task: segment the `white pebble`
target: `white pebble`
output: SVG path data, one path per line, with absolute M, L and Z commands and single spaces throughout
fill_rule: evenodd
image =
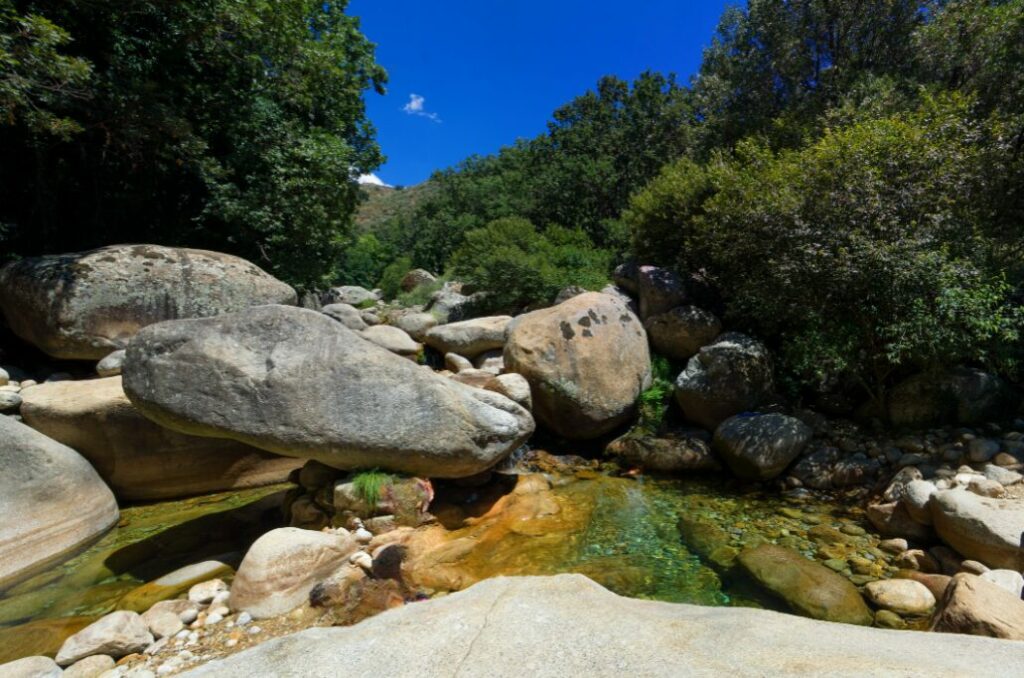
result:
M 238 615 L 236 622 L 239 626 L 243 626 L 248 624 L 252 622 L 252 617 L 250 613 L 245 611 Z
M 253 626 L 249 629 L 249 633 L 254 635 L 259 633 L 263 630 L 258 626 Z
M 360 543 L 366 544 L 370 542 L 373 538 L 373 534 L 367 530 L 363 527 L 359 527 L 354 534 L 356 540 Z
M 206 618 L 204 624 L 206 626 L 208 626 L 216 624 L 223 620 L 224 617 L 220 614 L 214 613 L 210 613 Z
M 238 641 L 238 640 L 234 638 L 231 638 L 226 641 L 225 645 L 228 647 L 233 647 L 237 645 Z

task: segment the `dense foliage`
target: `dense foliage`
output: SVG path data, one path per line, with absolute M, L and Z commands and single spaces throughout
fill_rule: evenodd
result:
M 0 222 L 11 225 L 4 251 L 24 254 L 79 249 L 123 240 L 210 247 L 243 255 L 293 283 L 316 284 L 331 272 L 349 236 L 358 190 L 353 177 L 380 164 L 381 156 L 364 113 L 363 91 L 381 88 L 387 76 L 373 60 L 373 47 L 359 32 L 358 20 L 343 13 L 346 3 L 305 0 L 212 0 L 91 2 L 87 0 L 0 0 L 0 144 L 4 159 L 0 172 Z

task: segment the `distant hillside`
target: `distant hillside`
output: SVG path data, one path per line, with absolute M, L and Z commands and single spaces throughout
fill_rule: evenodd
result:
M 355 224 L 358 232 L 371 232 L 376 230 L 378 226 L 395 217 L 404 216 L 412 213 L 436 191 L 436 185 L 429 181 L 406 188 L 395 188 L 368 184 L 360 186 L 364 199 L 357 210 L 355 217 Z

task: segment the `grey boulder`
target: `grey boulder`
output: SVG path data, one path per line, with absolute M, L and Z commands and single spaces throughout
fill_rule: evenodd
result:
M 68 666 L 86 657 L 94 655 L 106 655 L 117 658 L 142 651 L 155 640 L 139 613 L 123 610 L 108 614 L 65 640 L 54 660 L 61 666 Z
M 697 353 L 702 347 L 711 343 L 720 334 L 722 327 L 720 320 L 713 314 L 695 306 L 678 306 L 664 313 L 648 317 L 644 324 L 654 351 L 674 360 L 687 360 Z
M 425 335 L 425 343 L 443 354 L 456 353 L 471 360 L 483 352 L 502 348 L 505 344 L 509 325 L 513 318 L 509 316 L 492 316 L 457 322 L 431 328 Z
M 77 452 L 6 416 L 0 417 L 0 513 L 5 518 L 0 521 L 0 589 L 5 588 L 62 559 L 99 537 L 117 522 L 119 514 L 114 496 L 90 464 Z
M 744 415 L 740 414 L 729 418 L 719 426 L 714 435 L 713 448 L 723 458 L 735 475 L 745 480 L 769 480 L 778 476 L 798 457 L 812 437 L 812 430 L 798 419 L 780 414 L 766 414 Z
M 470 388 L 435 374 L 372 343 L 320 313 L 286 306 L 263 306 L 241 313 L 198 320 L 166 322 L 144 329 L 129 346 L 123 374 L 125 392 L 142 413 L 167 428 L 194 435 L 229 438 L 281 455 L 313 459 L 338 469 L 380 468 L 429 477 L 463 477 L 482 472 L 502 460 L 527 439 L 535 427 L 529 412 L 497 393 Z
M 733 415 L 752 410 L 763 404 L 771 397 L 774 387 L 772 366 L 767 349 L 759 342 L 741 333 L 729 332 L 719 336 L 714 342 L 701 348 L 678 377 L 675 384 L 676 399 L 687 419 L 711 430 Z
M 362 312 L 349 304 L 337 303 L 325 306 L 320 310 L 324 314 L 339 322 L 347 328 L 354 331 L 360 331 L 365 330 L 368 326 L 362 317 Z
M 1024 546 L 1021 539 L 1024 534 L 1024 501 L 986 498 L 962 489 L 938 491 L 931 499 L 929 505 L 935 530 L 944 541 L 965 557 L 979 561 L 992 568 L 1001 568 L 1024 571 Z
M 519 316 L 512 325 L 504 353 L 505 371 L 521 374 L 531 385 L 534 415 L 547 427 L 561 436 L 571 439 L 594 439 L 625 423 L 633 415 L 637 399 L 651 379 L 651 365 L 646 335 L 638 319 L 621 300 L 601 293 L 587 293 L 572 298 L 562 304 Z
M 262 304 L 295 304 L 298 298 L 294 289 L 241 258 L 216 252 L 149 245 L 116 245 L 87 252 L 25 259 L 0 268 L 0 305 L 13 332 L 54 357 L 66 359 L 98 360 L 125 346 L 138 329 L 163 320 L 211 316 Z

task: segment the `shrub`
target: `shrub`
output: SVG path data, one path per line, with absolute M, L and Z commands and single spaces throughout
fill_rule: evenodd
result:
M 385 299 L 395 299 L 401 291 L 401 282 L 404 277 L 413 267 L 410 257 L 403 256 L 389 264 L 384 269 L 376 286 L 382 290 Z
M 464 242 L 452 257 L 452 272 L 458 278 L 487 293 L 488 310 L 516 311 L 529 306 L 550 304 L 561 289 L 572 284 L 589 289 L 596 289 L 607 283 L 610 258 L 609 252 L 595 248 L 583 232 L 552 226 L 540 233 L 528 220 L 513 217 L 495 220 L 485 227 L 467 232 Z
M 637 197 L 627 215 L 638 243 L 654 242 L 668 231 L 679 265 L 691 270 L 705 267 L 725 298 L 730 323 L 775 342 L 785 375 L 794 386 L 832 387 L 844 379 L 853 380 L 878 399 L 897 370 L 963 362 L 991 363 L 1006 344 L 1017 340 L 1021 320 L 1009 301 L 1010 288 L 994 261 L 996 244 L 987 234 L 983 194 L 990 160 L 985 124 L 972 122 L 969 100 L 951 96 L 936 100 L 927 98 L 917 111 L 853 123 L 799 149 L 775 152 L 756 140 L 744 141 L 731 156 L 718 156 L 701 168 L 684 160 L 665 172 Z
M 381 498 L 383 489 L 394 482 L 394 476 L 383 472 L 377 469 L 358 472 L 352 479 L 354 490 L 357 496 L 371 507 L 375 507 Z

